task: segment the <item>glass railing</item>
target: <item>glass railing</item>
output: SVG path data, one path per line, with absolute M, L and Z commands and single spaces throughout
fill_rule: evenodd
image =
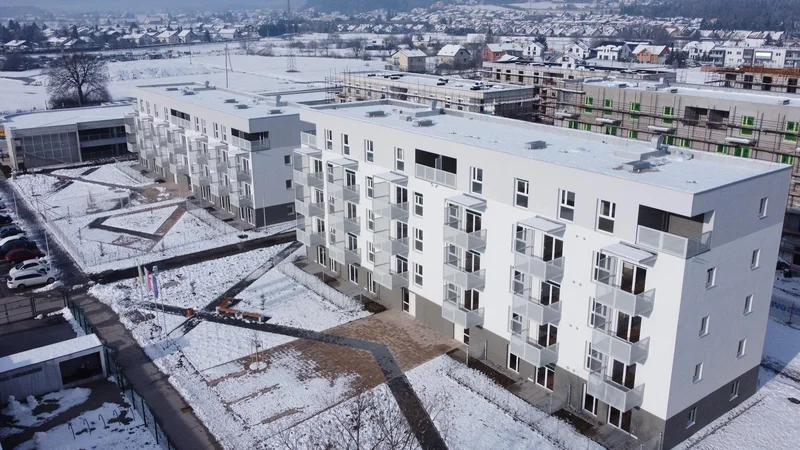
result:
M 447 186 L 456 189 L 456 174 L 420 164 L 416 164 L 416 177 L 435 183 Z
M 654 308 L 655 288 L 642 293 L 634 294 L 629 292 L 616 285 L 606 284 L 598 281 L 596 287 L 596 295 L 595 297 L 597 301 L 614 309 L 625 313 L 632 316 L 639 316 L 648 314 Z
M 708 231 L 691 237 L 684 237 L 639 225 L 637 229 L 636 243 L 654 250 L 662 252 L 686 259 L 699 255 L 710 250 L 711 244 L 712 231 Z

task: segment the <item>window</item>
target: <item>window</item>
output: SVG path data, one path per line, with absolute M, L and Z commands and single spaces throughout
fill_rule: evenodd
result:
M 375 248 L 373 243 L 368 241 L 366 242 L 367 252 L 367 260 L 372 263 L 374 263 L 375 259 Z
M 714 267 L 707 269 L 707 272 L 705 286 L 707 290 L 715 285 L 716 269 L 717 268 Z
M 633 120 L 638 120 L 639 118 L 639 114 L 637 114 L 641 111 L 641 107 L 640 103 L 635 102 L 630 104 L 630 113 L 631 111 L 630 118 Z
M 198 117 L 195 117 L 195 131 L 199 132 L 200 130 L 200 121 Z
M 739 394 L 739 387 L 740 381 L 736 380 L 731 383 L 730 394 L 729 400 L 733 400 L 737 398 Z
M 332 130 L 324 130 L 325 136 L 325 145 L 326 150 L 333 150 L 333 135 Z
M 410 313 L 410 294 L 408 289 L 404 287 L 402 288 L 401 289 L 401 307 L 404 312 Z
M 482 195 L 483 173 L 483 169 L 475 167 L 471 167 L 471 175 L 470 192 L 477 194 Z
M 663 114 L 664 118 L 662 119 L 662 123 L 667 124 L 671 124 L 673 123 L 674 111 L 674 107 L 670 106 L 667 106 L 663 107 Z
M 404 171 L 405 167 L 404 154 L 404 150 L 401 148 L 396 148 L 395 151 L 396 158 L 395 163 L 395 169 L 399 171 Z
M 678 141 L 678 145 L 679 147 L 690 148 L 691 146 L 691 140 L 682 138 L 679 138 Z
M 347 134 L 342 134 L 342 150 L 344 155 L 348 155 L 350 154 L 350 150 L 349 137 Z
M 797 143 L 797 135 L 800 128 L 800 122 L 787 121 L 785 124 L 784 130 L 787 134 L 783 134 L 783 140 L 788 142 Z
M 576 121 L 568 121 L 568 128 L 571 129 L 578 129 L 578 122 Z
M 570 221 L 574 221 L 575 198 L 575 194 L 576 193 L 564 190 L 560 190 L 560 197 L 559 218 Z
M 603 127 L 603 133 L 607 135 L 611 135 L 616 136 L 617 134 L 617 127 L 615 126 L 609 126 L 607 125 Z
M 780 162 L 783 164 L 793 165 L 793 156 L 789 155 L 780 155 Z
M 415 228 L 414 231 L 414 249 L 417 251 L 422 252 L 423 250 L 423 230 L 419 228 Z
M 292 180 L 290 179 L 286 180 L 285 181 L 285 186 L 287 190 L 293 188 Z
M 367 186 L 366 194 L 367 198 L 373 198 L 374 196 L 374 181 L 373 177 L 366 177 L 366 188 Z
M 702 378 L 703 364 L 702 362 L 697 364 L 696 365 L 694 369 L 692 381 L 695 383 L 699 382 Z
M 747 136 L 753 136 L 753 130 L 755 119 L 755 117 L 751 116 L 742 116 L 741 122 L 740 135 Z
M 365 154 L 365 160 L 369 162 L 374 162 L 374 146 L 373 141 L 369 140 L 365 140 L 364 142 Z
M 603 200 L 600 200 L 598 215 L 597 229 L 609 233 L 613 234 L 614 230 L 615 208 L 615 203 Z
M 755 269 L 759 267 L 760 253 L 760 249 L 755 249 L 757 250 L 753 250 L 751 257 L 751 262 L 750 267 L 751 269 Z
M 295 213 L 294 205 L 293 204 L 289 204 L 288 206 L 287 204 L 287 215 L 294 215 Z
M 221 130 L 222 136 L 221 140 L 225 142 L 227 141 L 227 129 L 225 126 L 221 126 Z
M 205 119 L 201 119 L 202 131 L 202 132 L 205 136 L 207 133 L 207 126 L 206 121 Z
M 215 139 L 219 139 L 219 126 L 217 123 L 213 123 L 214 137 Z
M 638 139 L 638 131 L 634 130 L 629 130 L 628 133 L 628 138 L 633 139 Z
M 593 106 L 593 98 L 588 96 L 584 98 L 584 100 L 585 110 L 584 108 L 585 113 L 590 114 L 592 113 L 592 109 L 591 106 Z
M 463 343 L 469 346 L 469 341 L 470 335 L 469 328 L 465 328 L 463 331 Z
M 518 373 L 519 371 L 519 358 L 514 354 L 509 351 L 508 366 L 508 368 L 514 372 Z
M 718 153 L 728 154 L 728 150 L 727 146 L 720 144 L 716 144 L 715 147 L 715 151 Z
M 291 155 L 284 155 L 284 164 L 287 165 L 291 165 L 292 163 L 291 159 Z
M 367 287 L 369 292 L 375 295 L 378 291 L 378 287 L 377 283 L 373 280 L 372 273 L 368 271 L 367 280 Z
M 693 407 L 688 411 L 687 418 L 686 428 L 689 428 L 696 424 L 696 417 L 697 407 Z
M 417 263 L 414 263 L 414 284 L 421 286 L 423 285 L 423 266 Z
M 734 156 L 748 158 L 750 155 L 750 148 L 745 146 L 736 146 L 734 149 Z
M 743 339 L 738 342 L 737 351 L 737 358 L 740 358 L 744 356 L 746 351 L 746 339 Z
M 743 315 L 747 315 L 751 313 L 752 311 L 752 305 L 753 295 L 751 294 L 752 295 L 747 295 L 745 298 L 745 302 L 743 311 Z
M 765 197 L 760 200 L 759 213 L 759 218 L 767 217 L 768 198 L 769 197 Z
M 603 114 L 607 116 L 611 116 L 612 114 L 613 104 L 613 100 L 608 99 L 604 99 L 604 110 Z
M 583 131 L 592 131 L 592 125 L 587 123 L 583 123 L 582 126 Z
M 417 216 L 422 217 L 423 215 L 423 194 L 415 191 L 414 196 L 414 214 Z
M 519 179 L 515 179 L 516 190 L 515 201 L 515 205 L 519 207 L 527 208 L 528 206 L 529 182 L 525 180 Z
M 669 145 L 674 145 L 675 141 L 675 140 L 674 136 L 665 136 L 664 139 L 664 144 Z
M 355 264 L 351 264 L 349 265 L 348 266 L 348 277 L 349 281 L 353 283 L 358 284 L 358 266 L 354 265 Z
M 375 216 L 373 211 L 371 210 L 366 210 L 367 222 L 367 229 L 374 232 L 375 226 Z
M 602 370 L 604 363 L 605 355 L 597 350 L 593 349 L 591 343 L 588 343 L 586 364 L 586 368 L 593 372 L 598 372 Z
M 582 405 L 583 409 L 593 415 L 597 415 L 597 403 L 598 405 L 597 399 L 593 396 L 588 394 L 586 385 L 584 383 L 583 388 L 583 401 Z
M 709 332 L 709 316 L 706 316 L 701 319 L 699 334 L 700 337 L 706 336 Z

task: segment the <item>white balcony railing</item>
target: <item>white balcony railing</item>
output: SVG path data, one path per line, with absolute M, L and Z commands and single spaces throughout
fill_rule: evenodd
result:
M 294 170 L 293 177 L 294 183 L 308 187 L 322 188 L 324 183 L 322 173 L 309 173 L 297 170 Z
M 373 211 L 376 215 L 393 220 L 400 220 L 407 219 L 409 215 L 409 207 L 408 202 L 398 203 L 392 203 L 388 196 L 387 197 L 375 198 L 373 200 Z
M 529 274 L 541 280 L 558 280 L 563 277 L 564 269 L 565 257 L 556 258 L 546 261 L 542 258 L 532 254 L 532 247 L 527 247 L 521 251 L 514 251 L 515 261 L 514 266 L 516 270 Z
M 607 331 L 599 328 L 593 328 L 592 335 L 592 348 L 606 355 L 627 365 L 638 363 L 643 361 L 648 357 L 649 343 L 649 338 L 647 338 L 635 343 L 622 339 Z
M 268 150 L 270 147 L 270 143 L 269 139 L 265 139 L 254 141 L 250 141 L 234 136 L 230 136 L 230 144 L 241 149 L 252 151 Z
M 465 290 L 470 290 L 475 289 L 482 290 L 485 284 L 485 270 L 468 270 L 459 260 L 445 256 L 445 260 L 443 268 L 444 281 L 448 283 L 453 284 Z
M 360 192 L 359 185 L 352 185 L 348 186 L 339 184 L 329 183 L 328 186 L 328 193 L 338 199 L 345 201 L 357 201 L 360 197 Z
M 361 262 L 361 258 L 360 249 L 356 248 L 348 248 L 344 241 L 331 243 L 329 247 L 329 254 L 331 258 L 343 265 L 358 264 Z
M 469 232 L 460 228 L 458 223 L 446 223 L 444 226 L 444 240 L 446 244 L 454 245 L 466 250 L 479 250 L 485 248 L 487 240 L 486 238 L 487 234 L 487 230 L 480 230 Z
M 526 337 L 527 330 L 524 330 L 518 333 L 512 333 L 509 343 L 509 351 L 531 364 L 538 367 L 545 366 L 556 362 L 558 358 L 558 343 L 548 346 L 542 346 Z
M 313 148 L 317 148 L 317 135 L 309 132 L 301 132 L 301 144 Z
M 438 184 L 444 185 L 454 189 L 456 188 L 456 174 L 427 166 L 419 164 L 416 164 L 416 177 Z
M 359 234 L 361 229 L 360 226 L 360 218 L 358 217 L 349 218 L 338 215 L 331 215 L 329 218 L 329 223 L 331 227 L 339 231 L 344 234 L 352 233 Z
M 650 290 L 639 294 L 634 294 L 626 291 L 617 286 L 597 282 L 595 300 L 615 310 L 620 311 L 631 316 L 641 316 L 649 314 L 654 307 L 655 289 Z
M 649 248 L 685 259 L 693 257 L 710 250 L 711 244 L 712 231 L 708 231 L 688 238 L 676 235 L 639 225 L 637 229 L 636 243 Z
M 463 328 L 471 328 L 483 325 L 484 321 L 484 307 L 474 310 L 468 310 L 459 304 L 457 298 L 450 296 L 444 298 L 442 306 L 442 318 Z
M 305 230 L 301 228 L 297 228 L 296 232 L 297 236 L 297 240 L 306 246 L 324 246 L 326 242 L 325 237 L 323 233 L 311 232 Z
M 408 278 L 409 275 L 407 271 L 399 273 L 392 269 L 389 264 L 384 264 L 379 266 L 375 266 L 373 272 L 373 278 L 375 282 L 391 290 L 408 286 L 409 281 Z
M 640 385 L 632 389 L 619 384 L 611 380 L 608 376 L 595 372 L 591 372 L 587 381 L 587 393 L 593 396 L 599 400 L 621 411 L 626 412 L 642 404 L 644 391 L 644 384 Z
M 561 318 L 561 302 L 551 303 L 547 305 L 543 304 L 536 298 L 532 294 L 531 289 L 517 290 L 512 289 L 512 311 L 517 314 L 525 318 L 540 324 L 555 323 Z

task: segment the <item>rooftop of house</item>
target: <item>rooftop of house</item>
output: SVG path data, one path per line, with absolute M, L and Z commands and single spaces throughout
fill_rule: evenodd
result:
M 720 87 L 687 87 L 683 85 L 679 86 L 663 84 L 653 81 L 615 79 L 611 80 L 595 79 L 585 79 L 584 84 L 632 90 L 668 92 L 685 97 L 734 101 L 779 106 L 800 107 L 800 98 L 790 94 L 775 92 L 753 91 L 749 92 L 745 90 Z
M 132 111 L 132 107 L 130 103 L 102 106 L 35 111 L 5 116 L 4 125 L 10 129 L 17 129 L 17 130 L 70 125 L 74 125 L 91 122 L 107 121 L 117 119 L 122 120 L 125 114 Z
M 789 165 L 673 147 L 667 152 L 657 150 L 655 144 L 647 142 L 496 117 L 448 110 L 443 115 L 417 104 L 390 100 L 383 100 L 321 106 L 315 109 L 326 113 L 460 144 L 483 148 L 490 151 L 507 153 L 543 162 L 602 174 L 689 193 L 703 192 L 767 173 L 790 169 Z M 627 164 L 644 160 L 647 167 L 639 171 L 628 170 Z
M 459 51 L 464 49 L 464 47 L 454 44 L 450 44 L 443 46 L 440 50 L 437 55 L 440 56 L 455 56 Z
M 264 97 L 215 87 L 211 85 L 207 87 L 197 83 L 178 83 L 176 84 L 166 84 L 138 86 L 137 89 L 171 98 L 198 106 L 211 109 L 246 119 L 255 119 L 263 117 L 298 113 L 298 109 L 287 106 L 276 106 L 273 99 L 268 99 Z
M 436 87 L 444 89 L 462 91 L 530 91 L 533 96 L 534 87 L 530 86 L 514 85 L 485 81 L 481 82 L 465 79 L 431 75 L 388 72 L 372 72 L 350 73 L 345 75 L 360 82 L 369 83 L 374 80 L 377 83 L 408 86 L 410 88 L 417 86 Z M 480 87 L 480 89 L 473 89 L 473 87 Z

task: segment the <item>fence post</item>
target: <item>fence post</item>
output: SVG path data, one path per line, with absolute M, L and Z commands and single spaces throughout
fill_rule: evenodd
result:
M 145 412 L 144 407 L 145 405 L 143 397 L 140 396 L 140 401 L 142 409 L 142 415 L 145 426 L 147 426 L 147 421 Z
M 36 315 L 35 296 L 33 295 L 31 295 L 30 300 L 30 304 L 32 313 L 32 317 L 36 317 L 37 313 Z

